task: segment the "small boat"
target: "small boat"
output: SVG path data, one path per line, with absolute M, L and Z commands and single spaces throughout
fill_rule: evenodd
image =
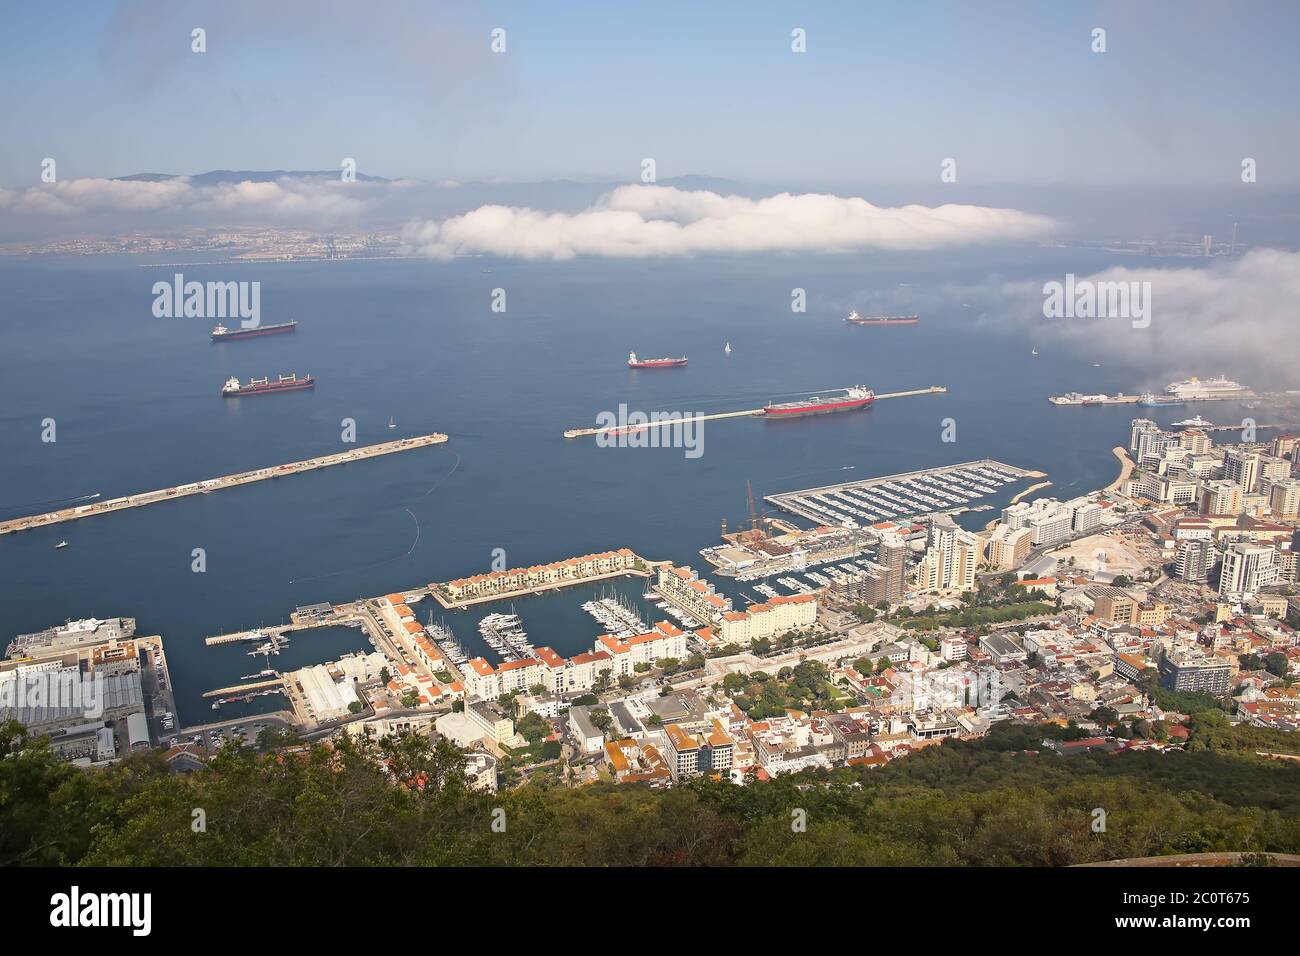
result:
M 724 348 L 724 354 L 731 354 L 732 350 L 729 342 L 727 342 Z
M 1031 356 L 1035 356 L 1039 355 L 1039 353 L 1036 347 L 1034 347 L 1031 352 Z
M 61 540 L 55 547 L 56 549 L 60 549 L 68 547 L 68 542 L 65 540 Z
M 390 420 L 387 426 L 390 430 L 396 428 L 396 424 L 393 418 L 390 415 Z

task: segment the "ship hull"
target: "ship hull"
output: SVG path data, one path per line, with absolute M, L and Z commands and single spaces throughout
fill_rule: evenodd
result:
M 797 408 L 768 408 L 764 410 L 764 417 L 769 420 L 783 420 L 825 414 L 853 411 L 868 407 L 873 403 L 874 399 L 865 399 L 846 402 L 827 403 Z
M 897 318 L 882 318 L 878 319 L 848 318 L 845 319 L 846 324 L 858 326 L 883 326 L 906 325 L 914 325 L 919 323 L 919 317 L 901 317 Z
M 314 388 L 314 380 L 290 382 L 282 384 L 278 383 L 270 383 L 264 386 L 243 387 L 237 391 L 222 392 L 224 398 L 235 398 L 309 389 Z
M 240 329 L 218 334 L 214 332 L 211 336 L 212 342 L 220 342 L 237 340 L 255 337 L 293 332 L 296 328 L 296 322 L 249 329 Z
M 634 369 L 652 369 L 682 367 L 688 364 L 686 359 L 664 361 L 627 363 L 629 368 Z

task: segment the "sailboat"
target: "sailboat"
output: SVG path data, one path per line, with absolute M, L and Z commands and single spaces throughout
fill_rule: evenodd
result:
M 724 354 L 731 354 L 732 350 L 729 342 L 727 342 L 724 348 Z
M 390 420 L 387 426 L 390 430 L 396 428 L 396 424 L 393 418 L 390 415 Z
M 1031 352 L 1031 356 L 1037 356 L 1039 353 L 1036 347 L 1034 347 Z
M 68 547 L 68 542 L 65 540 L 61 540 L 55 547 L 56 549 L 60 549 Z

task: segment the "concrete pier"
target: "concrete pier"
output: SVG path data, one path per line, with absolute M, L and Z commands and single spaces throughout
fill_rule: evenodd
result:
M 633 426 L 614 428 L 579 428 L 566 430 L 563 434 L 563 438 L 570 439 L 594 436 L 602 433 L 612 435 L 636 433 L 656 428 L 677 426 L 692 423 L 731 418 L 746 417 L 764 417 L 764 408 L 690 416 L 649 422 Z M 880 400 L 930 394 L 947 393 L 947 386 L 930 386 L 923 388 L 887 393 L 878 393 L 874 396 L 875 400 Z
M 347 451 L 153 491 L 91 503 L 57 511 L 0 522 L 0 535 L 13 533 L 193 495 L 285 476 L 447 442 L 448 436 L 440 432 L 360 447 Z

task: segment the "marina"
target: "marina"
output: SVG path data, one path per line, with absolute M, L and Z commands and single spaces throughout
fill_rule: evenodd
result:
M 957 513 L 969 510 L 983 510 L 991 506 L 971 504 L 994 494 L 1006 485 L 1023 479 L 1044 477 L 1042 472 L 1030 471 L 989 459 L 767 496 L 764 500 L 781 509 L 821 525 L 854 529 L 888 521 L 903 521 L 940 512 Z
M 607 594 L 586 602 L 581 607 L 599 623 L 606 633 L 616 637 L 625 638 L 648 631 L 650 627 L 642 618 L 639 612 L 622 596 L 615 594 Z
M 469 657 L 448 627 L 442 621 L 435 625 L 431 620 L 425 628 L 425 633 L 449 662 L 458 667 L 466 663 Z
M 0 535 L 14 533 L 199 494 L 206 494 L 223 489 L 265 480 L 270 480 L 314 470 L 445 443 L 449 440 L 446 434 L 432 433 L 399 440 L 360 447 L 352 450 L 167 488 L 99 501 L 51 512 L 7 520 L 0 523 Z
M 479 632 L 486 644 L 506 663 L 530 657 L 535 653 L 535 648 L 528 640 L 520 618 L 516 613 L 494 613 L 486 616 L 479 622 Z

